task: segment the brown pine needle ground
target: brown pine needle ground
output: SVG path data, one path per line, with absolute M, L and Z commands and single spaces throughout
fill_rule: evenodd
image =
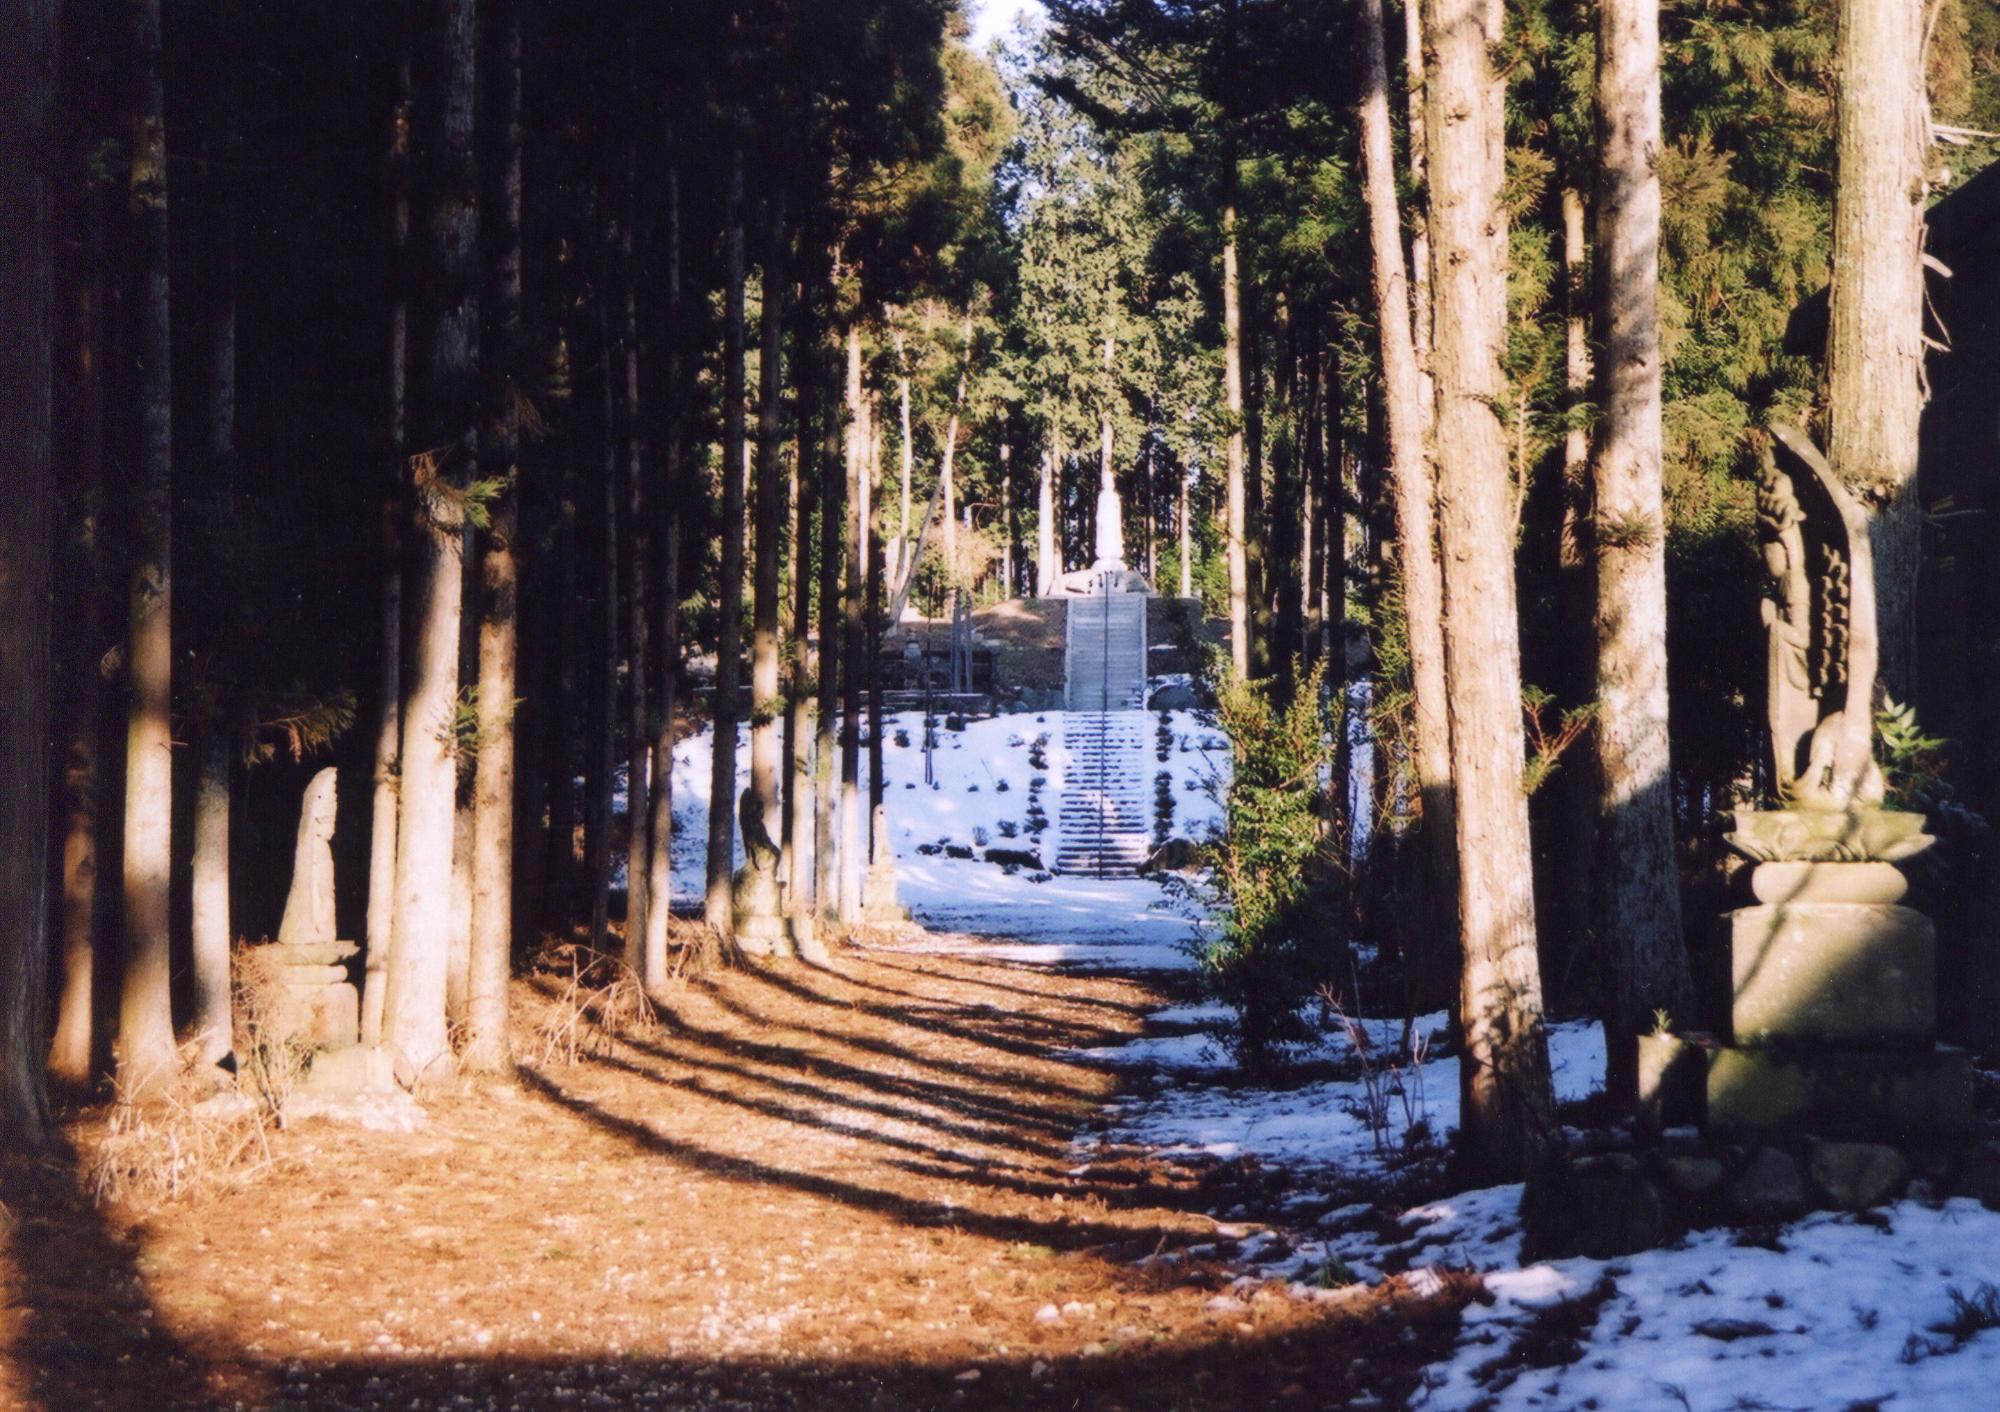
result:
M 1215 1237 L 1187 1173 L 1129 1155 L 1082 1171 L 1071 1139 L 1115 1090 L 1117 1077 L 1057 1053 L 1134 1034 L 1159 993 L 1134 981 L 884 948 L 843 952 L 833 970 L 794 964 L 727 970 L 686 986 L 661 1007 L 658 1026 L 568 1063 L 524 1064 L 516 1083 L 485 1081 L 435 1102 L 428 1132 L 390 1136 L 312 1124 L 272 1133 L 270 1164 L 149 1209 L 92 1206 L 75 1163 L 0 1162 L 0 1405 L 53 1407 L 513 1408 L 558 1407 L 1229 1409 L 1340 1406 L 1362 1385 L 1395 1399 L 1454 1330 L 1465 1284 L 1422 1302 L 1392 1286 L 1331 1306 L 1273 1292 L 1212 1308 L 1222 1273 L 1140 1266 L 1143 1256 Z M 519 1054 L 553 1000 L 522 983 Z M 81 1114 L 72 1129 L 87 1152 L 105 1124 L 102 1111 Z

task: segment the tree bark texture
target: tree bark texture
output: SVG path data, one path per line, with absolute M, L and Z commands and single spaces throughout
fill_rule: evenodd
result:
M 866 458 L 870 431 L 862 398 L 862 360 L 859 324 L 851 323 L 847 330 L 846 394 L 850 417 L 846 447 L 847 504 L 847 561 L 843 597 L 841 699 L 841 771 L 838 918 L 844 926 L 860 921 L 865 844 L 860 786 L 860 726 L 861 692 L 864 674 L 863 595 L 866 572 Z
M 1425 442 L 1425 396 L 1416 356 L 1392 156 L 1381 0 L 1361 0 L 1363 90 L 1359 110 L 1365 195 L 1370 224 L 1384 405 L 1411 678 L 1414 724 L 1412 759 L 1422 806 L 1420 823 L 1428 881 L 1423 958 L 1447 955 L 1456 921 L 1453 899 L 1458 893 L 1458 849 L 1452 781 L 1452 747 L 1446 669 L 1443 574 L 1437 553 L 1436 484 Z
M 169 301 L 168 181 L 159 0 L 144 0 L 135 7 L 135 111 L 130 188 L 131 216 L 139 253 L 134 307 L 136 428 L 132 493 L 133 526 L 128 671 L 129 688 L 124 837 L 124 927 L 126 955 L 120 1006 L 118 1083 L 129 1097 L 143 1097 L 173 1077 L 176 1059 L 171 1016 L 169 912 L 172 798 L 171 503 L 172 499 L 171 340 Z
M 710 925 L 725 935 L 730 930 L 731 884 L 733 870 L 738 687 L 741 649 L 741 604 L 744 570 L 744 524 L 746 491 L 743 479 L 745 444 L 745 263 L 743 217 L 743 155 L 739 146 L 731 150 L 725 197 L 725 244 L 726 276 L 723 371 L 724 435 L 722 467 L 724 486 L 721 570 L 718 598 L 718 654 L 715 680 L 713 752 L 707 840 L 705 916 Z
M 822 366 L 823 408 L 819 557 L 819 667 L 814 779 L 815 809 L 814 821 L 815 898 L 820 916 L 835 917 L 838 907 L 837 774 L 840 655 L 836 643 L 840 628 L 840 587 L 841 531 L 847 487 L 842 460 L 847 435 L 843 423 L 844 398 L 838 373 L 842 337 L 836 325 L 829 325 Z M 837 261 L 833 289 L 838 286 Z
M 1507 246 L 1502 204 L 1504 91 L 1490 58 L 1500 42 L 1499 6 L 1490 0 L 1438 0 L 1431 10 L 1427 104 L 1435 310 L 1433 368 L 1438 401 L 1436 429 L 1451 744 L 1459 852 L 1462 973 L 1460 1011 L 1466 1056 L 1461 1061 L 1462 1128 L 1471 1160 L 1486 1174 L 1503 1180 L 1522 1176 L 1552 1123 L 1552 1101 L 1537 957 L 1526 795 L 1523 788 L 1524 741 L 1507 438 L 1497 411 L 1504 390 L 1499 355 L 1505 338 Z
M 13 9 L 7 42 L 0 46 L 0 329 L 0 514 L 0 704 L 0 907 L 0 1150 L 39 1151 L 50 1142 L 46 1076 L 45 985 L 47 966 L 49 805 L 53 675 L 50 648 L 56 491 L 54 460 L 54 167 L 59 5 L 53 0 L 29 0 Z
M 684 482 L 684 421 L 682 286 L 678 157 L 671 127 L 666 140 L 668 155 L 664 181 L 665 307 L 665 433 L 655 517 L 657 584 L 661 640 L 654 654 L 657 698 L 653 724 L 649 820 L 648 907 L 640 972 L 642 983 L 651 991 L 663 983 L 667 974 L 672 885 L 672 786 L 679 676 L 679 554 L 681 529 L 679 499 Z
M 230 833 L 231 784 L 231 746 L 226 732 L 220 726 L 212 727 L 202 742 L 194 804 L 191 900 L 194 1030 L 198 1040 L 198 1061 L 204 1068 L 217 1064 L 233 1051 L 233 1016 L 231 986 Z
M 771 197 L 762 282 L 758 415 L 755 475 L 755 543 L 751 661 L 751 790 L 770 837 L 779 833 L 779 721 L 783 708 L 779 677 L 780 565 L 784 523 L 784 478 L 782 462 L 783 335 L 785 320 L 786 257 L 789 237 L 782 194 Z
M 1668 727 L 1666 557 L 1662 472 L 1663 392 L 1658 306 L 1660 191 L 1657 168 L 1661 142 L 1658 0 L 1599 0 L 1596 96 L 1598 170 L 1595 208 L 1599 415 L 1593 460 L 1596 603 L 1596 757 L 1599 768 L 1598 936 L 1606 949 L 1612 983 L 1608 1038 L 1612 1094 L 1636 1096 L 1636 1037 L 1659 1010 L 1686 1024 L 1692 1004 L 1675 857 Z
M 1233 142 L 1224 143 L 1225 193 L 1221 216 L 1224 335 L 1223 370 L 1225 415 L 1227 422 L 1225 487 L 1226 505 L 1225 539 L 1231 666 L 1238 678 L 1247 679 L 1251 670 L 1250 616 L 1251 612 L 1246 542 L 1248 536 L 1245 473 L 1243 318 L 1238 263 L 1235 151 Z
M 361 1030 L 364 1043 L 380 1042 L 390 956 L 393 949 L 402 712 L 402 672 L 404 521 L 410 511 L 407 432 L 408 254 L 410 211 L 410 138 L 412 76 L 407 34 L 399 35 L 397 84 L 388 158 L 391 187 L 391 275 L 388 373 L 387 477 L 383 490 L 378 620 L 381 646 L 378 665 L 368 897 L 365 925 L 366 950 Z
M 646 463 L 648 452 L 641 378 L 641 348 L 635 240 L 639 206 L 639 164 L 636 140 L 628 138 L 625 150 L 619 254 L 621 317 L 619 346 L 624 416 L 622 448 L 625 622 L 625 701 L 627 784 L 625 839 L 627 898 L 623 952 L 627 966 L 636 974 L 643 973 L 645 937 L 652 907 L 649 832 L 649 628 L 647 569 Z M 636 66 L 637 36 L 628 28 L 628 64 Z M 635 70 L 628 79 L 628 92 L 636 109 L 638 86 Z
M 492 105 L 497 164 L 490 325 L 495 341 L 483 473 L 489 479 L 505 478 L 508 486 L 492 506 L 480 560 L 481 595 L 478 640 L 478 731 L 480 742 L 474 797 L 474 886 L 463 1061 L 468 1070 L 492 1072 L 508 1066 L 507 991 L 513 948 L 516 727 L 515 723 L 519 603 L 516 543 L 519 522 L 520 422 L 518 407 L 522 358 L 522 225 L 523 193 L 521 0 L 498 0 L 495 52 L 490 70 L 499 88 Z
M 1829 411 L 1828 457 L 1838 478 L 1861 494 L 1870 511 L 1881 646 L 1879 682 L 1890 697 L 1908 703 L 1915 687 L 1915 597 L 1922 519 L 1917 483 L 1918 430 L 1923 402 L 1923 251 L 1930 127 L 1924 56 L 1925 18 L 1933 7 L 1910 0 L 1839 0 L 1835 92 L 1836 173 L 1826 375 Z
M 412 605 L 404 687 L 404 731 L 394 935 L 384 1021 L 384 1041 L 399 1049 L 420 1078 L 451 1066 L 445 1011 L 457 764 L 453 733 L 459 682 L 465 477 L 477 459 L 480 394 L 478 378 L 477 181 L 473 134 L 477 36 L 476 0 L 437 0 L 437 96 L 431 110 L 433 203 L 427 239 L 432 309 L 425 356 L 425 465 L 419 468 L 408 584 Z

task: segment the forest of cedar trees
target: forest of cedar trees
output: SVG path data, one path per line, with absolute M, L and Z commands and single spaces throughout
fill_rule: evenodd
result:
M 434 1121 L 404 1175 L 451 1167 L 445 1135 L 512 1123 L 477 1104 L 610 1105 L 558 1091 L 559 1064 L 665 1062 L 695 1040 L 743 1067 L 817 1029 L 804 1006 L 882 1025 L 842 1050 L 858 1084 L 901 1102 L 910 1045 L 969 1084 L 961 1123 L 1121 1092 L 1117 1073 L 1068 1089 L 1033 1064 L 1139 1031 L 1148 1001 L 1221 999 L 1231 1073 L 1287 1085 L 1345 1071 L 1313 1047 L 1388 1019 L 1391 1052 L 1436 1016 L 1437 1171 L 1486 1185 L 1532 1177 L 1565 1131 L 1632 1121 L 1645 1036 L 1707 1029 L 1703 946 L 1743 888 L 1728 818 L 1792 787 L 1771 765 L 1767 465 L 1781 423 L 1819 445 L 1872 545 L 1875 803 L 1925 813 L 1939 839 L 1913 903 L 1937 915 L 1941 1015 L 1963 1020 L 2000 912 L 1985 876 L 1986 739 L 1942 740 L 1923 595 L 1952 506 L 1919 490 L 1920 427 L 1936 370 L 1974 341 L 1932 307 L 1952 270 L 1925 250 L 1927 211 L 1976 180 L 2000 138 L 2000 3 L 1988 0 L 962 0 L 0 0 L 0 1164 L 0 1251 L 143 1200 L 149 1143 L 190 1142 L 190 1201 L 321 1181 L 282 1110 L 310 1060 L 278 1052 L 253 977 L 305 885 L 300 800 L 327 766 L 339 774 L 326 889 L 380 1090 Z M 967 959 L 1071 880 L 1007 868 L 979 926 L 927 914 L 920 857 L 905 907 L 877 903 L 951 791 L 905 792 L 910 666 L 962 616 L 1041 610 L 1094 555 L 1105 488 L 1122 504 L 1123 560 L 1173 612 L 1196 744 L 1222 757 L 1211 828 L 1149 909 L 1195 916 L 1173 978 Z M 111 1366 L 63 1384 L 32 1280 L 0 1265 L 0 1360 L 12 1341 L 25 1405 L 141 1397 Z M 930 1406 L 999 1396 L 951 1352 L 940 1384 L 737 1386 L 741 1406 Z M 1308 1372 L 1254 1390 L 1149 1364 L 1130 1406 L 1348 1405 Z M 1594 1098 L 1574 1110 L 1554 1037 L 1590 1025 Z M 849 1073 L 816 1047 L 754 1122 Z M 738 1202 L 812 1186 L 733 1155 Z M 176 1396 L 200 1401 L 201 1339 L 179 1334 Z M 663 1112 L 731 1081 L 715 1071 L 657 1091 Z M 1073 1248 L 994 1215 L 1009 1249 Z M 941 733 L 923 672 L 924 788 Z M 1427 1324 L 1391 1362 L 1416 1370 L 1440 1336 Z M 1312 1345 L 1304 1324 L 1275 1336 L 1274 1367 Z M 1114 1406 L 1120 1384 L 1103 1373 L 1076 1405 Z M 1065 729 L 1051 703 L 1011 743 Z M 1455 1274 L 1419 1301 L 1466 1304 Z M 1077 1112 L 1035 1109 L 1064 1142 Z

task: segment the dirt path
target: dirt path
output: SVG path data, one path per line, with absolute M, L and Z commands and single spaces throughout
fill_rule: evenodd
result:
M 1160 996 L 1141 982 L 891 949 L 845 952 L 834 970 L 788 965 L 726 971 L 678 996 L 660 1032 L 575 1064 L 523 1067 L 518 1084 L 492 1084 L 436 1102 L 427 1132 L 386 1136 L 311 1124 L 276 1135 L 274 1167 L 146 1215 L 93 1209 L 69 1168 L 0 1163 L 7 1259 L 0 1266 L 0 1404 L 57 1408 L 207 1405 L 300 1408 L 562 1407 L 1227 1409 L 1344 1406 L 1357 1387 L 1392 1388 L 1456 1322 L 1454 1296 L 1425 1303 L 1391 1289 L 1335 1307 L 1270 1294 L 1216 1303 L 1220 1273 L 1140 1268 L 1146 1254 L 1215 1237 L 1192 1175 L 1129 1157 L 1081 1170 L 1071 1140 L 1115 1087 L 1116 1077 L 1060 1053 L 1132 1035 Z

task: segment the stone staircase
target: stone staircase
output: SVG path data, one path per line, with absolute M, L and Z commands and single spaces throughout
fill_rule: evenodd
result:
M 1104 593 L 1070 600 L 1066 617 L 1065 665 L 1067 705 L 1070 712 L 1144 709 L 1146 681 L 1146 596 L 1138 593 Z
M 1068 610 L 1065 651 L 1067 712 L 1062 740 L 1065 763 L 1054 870 L 1065 874 L 1110 877 L 1133 877 L 1149 855 L 1151 791 L 1147 771 L 1150 718 L 1144 709 L 1146 682 L 1146 596 L 1115 592 L 1071 599 Z

